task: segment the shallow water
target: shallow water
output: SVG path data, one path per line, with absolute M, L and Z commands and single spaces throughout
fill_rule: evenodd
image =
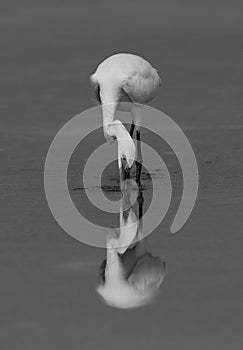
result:
M 1 227 L 0 240 L 1 308 L 0 325 L 1 349 L 93 349 L 100 348 L 175 349 L 240 349 L 242 345 L 242 307 L 243 303 L 242 260 L 242 164 L 242 106 L 240 102 L 243 88 L 240 73 L 242 66 L 240 47 L 242 40 L 242 5 L 238 1 L 205 3 L 166 1 L 162 5 L 156 1 L 142 4 L 136 1 L 128 4 L 113 5 L 107 1 L 99 5 L 94 2 L 65 2 L 11 1 L 0 13 L 3 26 L 1 65 L 1 136 L 0 140 L 1 158 Z M 127 311 L 118 310 L 105 306 L 95 292 L 98 268 L 105 255 L 105 250 L 83 245 L 70 237 L 57 225 L 47 205 L 43 185 L 43 170 L 46 153 L 55 134 L 71 117 L 92 106 L 93 93 L 89 85 L 88 76 L 102 59 L 112 53 L 121 51 L 134 52 L 149 59 L 161 73 L 165 85 L 152 104 L 171 116 L 187 135 L 195 152 L 199 166 L 200 182 L 198 199 L 191 217 L 177 235 L 170 235 L 169 229 L 179 203 L 181 175 L 177 160 L 164 144 L 164 159 L 170 171 L 173 189 L 172 204 L 164 221 L 149 238 L 150 248 L 156 256 L 161 256 L 166 262 L 166 275 L 157 302 L 146 307 Z M 71 189 L 79 187 L 79 164 L 75 154 L 69 176 Z M 82 208 L 80 197 L 82 190 L 72 191 L 72 196 Z M 117 186 L 115 178 L 106 177 L 108 185 Z

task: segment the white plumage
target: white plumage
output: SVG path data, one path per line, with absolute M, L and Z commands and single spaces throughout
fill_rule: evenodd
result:
M 91 80 L 96 89 L 100 88 L 100 95 L 102 103 L 111 103 L 122 102 L 124 98 L 126 100 L 124 94 L 125 92 L 133 103 L 146 104 L 155 97 L 158 89 L 161 85 L 161 80 L 156 69 L 152 67 L 150 63 L 138 56 L 131 54 L 122 54 L 116 54 L 108 58 L 99 65 L 95 73 L 91 76 Z
M 126 159 L 126 165 L 130 168 L 131 168 L 134 161 L 136 152 L 135 145 L 133 141 L 125 127 L 119 120 L 115 120 L 110 126 L 110 132 L 114 135 L 116 136 L 118 143 L 118 160 L 119 170 L 122 166 L 122 160 Z
M 121 53 L 109 57 L 98 66 L 95 72 L 90 78 L 92 84 L 93 84 L 97 100 L 102 104 L 103 123 L 104 135 L 107 140 L 117 138 L 116 129 L 111 127 L 115 118 L 115 113 L 117 109 L 130 111 L 132 116 L 132 124 L 130 134 L 132 139 L 134 128 L 136 129 L 136 139 L 140 141 L 141 114 L 140 112 L 141 104 L 146 104 L 155 97 L 158 89 L 161 85 L 161 80 L 156 69 L 151 66 L 147 61 L 137 55 Z M 140 183 L 142 156 L 140 142 L 138 142 L 137 157 L 137 169 L 136 178 L 138 183 Z M 127 158 L 129 155 L 129 150 L 123 149 Z M 131 103 L 125 104 L 122 102 L 129 102 Z
M 99 272 L 97 291 L 102 297 L 106 303 L 112 306 L 120 308 L 128 308 L 137 307 L 151 302 L 156 295 L 165 276 L 165 263 L 158 257 L 154 257 L 148 250 L 146 239 L 143 239 L 142 227 L 143 207 L 143 198 L 141 198 L 141 192 L 137 195 L 139 208 L 137 217 L 130 200 L 132 188 L 128 185 L 127 190 L 123 192 L 123 197 L 120 209 L 120 227 L 112 229 L 107 235 L 106 248 L 106 259 L 101 265 Z

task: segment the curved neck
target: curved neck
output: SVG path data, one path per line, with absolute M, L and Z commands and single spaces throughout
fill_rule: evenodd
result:
M 104 132 L 108 134 L 110 136 L 117 136 L 113 134 L 109 134 L 114 130 L 109 130 L 110 125 L 113 123 L 115 114 L 117 107 L 117 103 L 105 103 L 103 104 L 102 105 L 103 125 Z
M 101 84 L 100 91 L 100 96 L 102 103 L 103 126 L 105 137 L 113 136 L 115 135 L 110 134 L 109 127 L 109 126 L 114 120 L 114 119 L 118 104 L 118 91 L 117 87 L 113 84 L 109 84 L 109 82 L 104 82 Z
M 110 123 L 108 127 L 109 128 L 109 132 L 119 140 L 131 140 L 131 137 L 129 133 L 125 127 L 119 120 L 115 120 Z

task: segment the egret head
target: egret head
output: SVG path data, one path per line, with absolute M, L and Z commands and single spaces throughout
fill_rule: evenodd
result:
M 121 122 L 120 120 L 114 120 L 112 123 L 103 125 L 104 133 L 104 135 L 107 141 L 112 141 L 117 138 L 118 148 L 118 159 L 120 163 L 122 160 L 122 163 L 125 169 L 127 168 L 131 168 L 133 163 L 135 159 L 136 152 L 136 148 L 134 142 L 129 133 L 125 127 Z

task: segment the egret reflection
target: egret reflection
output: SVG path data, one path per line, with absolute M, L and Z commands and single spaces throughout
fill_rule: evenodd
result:
M 154 257 L 148 247 L 148 238 L 143 238 L 142 230 L 143 224 L 143 212 L 144 200 L 142 191 L 138 190 L 137 201 L 132 207 L 131 202 L 131 197 L 132 191 L 131 186 L 127 186 L 127 189 L 122 191 L 123 197 L 121 204 L 119 222 L 119 228 L 113 228 L 107 233 L 106 244 L 106 258 L 102 263 L 99 270 L 97 292 L 108 305 L 119 308 L 132 308 L 141 306 L 150 303 L 157 294 L 165 276 L 165 264 L 160 257 Z M 138 209 L 136 214 L 136 206 Z

